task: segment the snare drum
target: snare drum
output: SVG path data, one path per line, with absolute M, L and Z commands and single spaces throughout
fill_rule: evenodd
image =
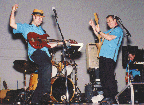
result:
M 55 102 L 63 102 L 66 98 L 66 88 L 65 84 L 66 78 L 62 76 L 58 76 L 60 77 L 55 77 L 51 79 L 51 99 Z M 73 81 L 72 83 L 71 79 L 68 78 L 67 80 L 68 86 L 69 100 L 70 101 L 72 101 L 72 99 L 74 96 L 75 91 Z

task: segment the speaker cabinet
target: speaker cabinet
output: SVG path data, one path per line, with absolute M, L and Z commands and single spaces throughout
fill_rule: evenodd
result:
M 95 68 L 95 69 L 99 68 L 99 60 L 96 55 L 97 55 L 97 48 L 95 43 L 91 43 L 87 44 L 86 48 L 86 52 L 87 60 L 86 58 L 87 62 L 87 70 Z

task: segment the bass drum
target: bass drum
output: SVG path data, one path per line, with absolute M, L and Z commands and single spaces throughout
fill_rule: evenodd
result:
M 65 84 L 66 78 L 62 76 L 58 76 L 60 77 L 55 77 L 51 79 L 51 99 L 55 102 L 63 102 L 66 98 L 66 88 Z M 72 101 L 72 99 L 74 96 L 75 91 L 74 86 L 74 85 L 70 79 L 68 77 L 67 81 L 68 85 L 69 101 Z

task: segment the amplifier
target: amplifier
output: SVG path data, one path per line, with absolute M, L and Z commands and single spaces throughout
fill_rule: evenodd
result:
M 129 84 L 120 92 L 116 95 L 117 99 L 120 105 L 121 104 L 133 104 L 144 103 L 144 83 L 131 83 Z
M 87 60 L 86 58 L 87 64 L 87 70 L 95 68 L 95 69 L 99 68 L 99 59 L 97 57 L 97 48 L 95 43 L 88 43 L 86 47 L 86 54 Z

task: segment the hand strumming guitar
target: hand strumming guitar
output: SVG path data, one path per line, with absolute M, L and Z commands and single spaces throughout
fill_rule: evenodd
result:
M 92 28 L 95 34 L 98 35 L 97 31 L 96 30 L 96 25 L 95 25 L 93 20 L 92 19 L 89 21 L 89 25 L 93 27 Z

